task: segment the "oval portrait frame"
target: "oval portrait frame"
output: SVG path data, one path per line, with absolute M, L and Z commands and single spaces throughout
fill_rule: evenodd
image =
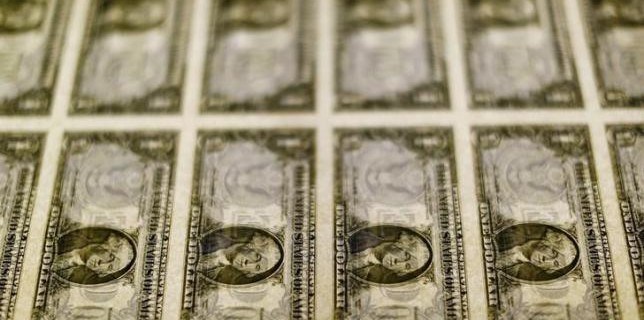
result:
M 350 261 L 352 255 L 350 251 L 350 242 L 355 235 L 370 229 L 400 229 L 400 231 L 406 231 L 412 234 L 421 240 L 428 250 L 429 254 L 427 261 L 416 271 L 414 275 L 400 282 L 386 283 L 371 281 L 357 275 L 352 270 L 348 270 L 352 277 L 353 277 L 359 281 L 371 285 L 385 287 L 392 287 L 404 285 L 416 280 L 425 274 L 429 270 L 430 270 L 433 263 L 434 254 L 431 242 L 426 236 L 415 230 L 409 227 L 395 224 L 378 224 L 359 228 L 350 233 L 345 240 L 347 255 L 347 262 Z
M 250 287 L 267 281 L 276 275 L 283 268 L 285 252 L 283 242 L 278 237 L 268 230 L 248 225 L 233 225 L 210 230 L 200 237 L 199 242 L 199 255 L 200 257 L 204 255 L 203 243 L 205 239 L 217 233 L 225 233 L 227 231 L 242 230 L 248 234 L 252 234 L 254 232 L 258 232 L 263 235 L 268 237 L 277 245 L 280 256 L 279 261 L 268 271 L 264 272 L 259 279 L 247 283 L 237 284 L 218 281 L 206 275 L 202 271 L 198 271 L 207 281 L 224 287 L 237 288 Z
M 84 227 L 71 230 L 60 235 L 56 240 L 54 246 L 54 255 L 58 256 L 60 249 L 59 241 L 64 238 L 84 230 L 98 230 L 110 232 L 118 235 L 125 239 L 132 249 L 133 257 L 126 267 L 115 273 L 119 273 L 119 275 L 114 277 L 114 278 L 103 282 L 87 284 L 75 282 L 65 278 L 60 275 L 55 271 L 52 270 L 52 274 L 59 278 L 61 280 L 71 285 L 85 287 L 94 287 L 101 286 L 119 281 L 130 273 L 136 264 L 137 256 L 137 250 L 136 241 L 128 234 L 120 230 L 102 226 L 94 226 L 90 227 Z
M 529 280 L 518 277 L 498 268 L 495 265 L 495 270 L 508 278 L 522 283 L 535 284 L 546 284 L 555 282 L 565 277 L 575 270 L 580 263 L 581 258 L 580 253 L 581 251 L 576 239 L 571 233 L 559 227 L 550 224 L 533 222 L 514 224 L 503 228 L 494 234 L 493 239 L 495 255 L 499 255 L 499 241 L 496 239 L 502 234 L 508 232 L 512 229 L 522 228 L 539 227 L 554 230 L 560 234 L 562 234 L 573 244 L 576 254 L 572 262 L 559 270 L 566 270 L 551 279 L 539 280 Z

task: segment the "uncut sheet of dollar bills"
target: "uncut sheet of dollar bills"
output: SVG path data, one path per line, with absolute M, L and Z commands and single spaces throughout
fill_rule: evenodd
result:
M 644 319 L 644 0 L 0 0 L 0 319 L 169 320 L 208 319 L 239 320 L 317 319 L 321 320 L 540 319 Z

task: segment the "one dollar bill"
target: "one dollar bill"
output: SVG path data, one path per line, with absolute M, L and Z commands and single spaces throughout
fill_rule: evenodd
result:
M 644 125 L 617 125 L 609 127 L 609 140 L 612 146 L 613 166 L 616 177 L 617 190 L 619 205 L 624 223 L 629 256 L 631 261 L 640 315 L 644 315 Z
M 604 217 L 601 209 L 588 131 L 582 127 L 480 127 L 475 129 L 474 140 L 477 159 L 478 195 L 483 247 L 489 319 L 615 319 L 620 317 Z
M 0 1 L 0 114 L 14 115 L 19 114 L 44 114 L 49 111 L 52 99 L 57 68 L 60 58 L 64 30 L 66 25 L 69 8 L 71 2 L 67 0 L 28 0 L 24 1 Z
M 442 42 L 441 13 L 440 0 L 336 0 L 338 13 L 336 31 L 337 42 L 336 57 L 336 90 L 339 109 L 363 110 L 374 109 L 417 108 L 449 108 L 449 101 L 447 83 L 444 64 L 444 50 Z
M 603 0 L 585 0 L 584 2 L 590 34 L 589 40 L 595 59 L 598 88 L 602 105 L 609 107 L 644 107 L 644 2 L 636 0 L 625 1 Z
M 488 0 L 464 0 L 464 11 L 466 34 L 466 58 L 468 67 L 471 105 L 476 108 L 494 107 L 514 108 L 581 107 L 581 97 L 565 20 L 564 1 L 554 0 L 518 0 L 510 1 Z
M 398 129 L 342 130 L 337 135 L 336 200 L 335 211 L 335 319 L 464 319 L 468 317 L 463 242 L 451 130 L 442 129 Z
M 77 70 L 72 102 L 72 113 L 162 113 L 177 112 L 180 107 L 186 49 L 186 41 L 192 0 L 91 0 L 87 20 L 86 30 Z
M 160 132 L 140 133 L 76 133 L 66 135 L 63 142 L 63 150 L 49 216 L 32 319 L 160 319 L 164 288 L 170 224 L 170 210 L 175 152 L 175 134 Z
M 305 130 L 289 131 L 264 131 L 204 132 L 200 134 L 195 171 L 187 251 L 182 319 L 310 319 L 314 318 L 315 260 L 315 242 L 316 238 L 314 188 L 315 181 L 314 168 L 315 153 L 313 132 Z
M 210 2 L 210 24 L 202 103 L 202 111 L 292 111 L 311 110 L 314 104 L 314 80 L 315 26 L 316 20 L 314 14 L 316 0 L 215 0 Z
M 24 134 L 2 133 L 0 137 L 0 250 L 1 254 L 0 271 L 2 277 L 0 284 L 0 319 L 12 319 L 15 305 L 22 267 L 36 187 L 36 182 L 40 165 L 43 140 L 43 134 Z

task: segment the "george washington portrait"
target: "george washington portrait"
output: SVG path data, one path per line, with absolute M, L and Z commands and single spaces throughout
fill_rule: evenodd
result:
M 90 285 L 106 283 L 118 279 L 128 272 L 134 264 L 136 254 L 134 242 L 130 237 L 121 231 L 105 228 L 84 228 L 69 232 L 60 237 L 56 244 L 56 252 L 52 268 L 58 276 L 70 282 L 83 285 Z
M 574 269 L 579 259 L 579 249 L 571 235 L 558 228 L 543 224 L 518 224 L 502 230 L 495 238 L 497 250 L 496 263 L 496 268 L 511 277 L 521 280 L 533 282 L 540 282 L 554 280 L 565 275 Z
M 283 260 L 283 250 L 277 238 L 265 230 L 248 227 L 230 227 L 213 231 L 205 236 L 201 242 L 201 254 L 199 261 L 198 268 L 203 275 L 216 282 L 231 285 L 241 285 L 253 283 L 266 279 L 275 273 L 281 265 Z
M 357 277 L 368 282 L 384 284 L 390 284 L 401 283 L 415 278 L 428 270 L 431 263 L 431 250 L 428 241 L 422 236 L 411 229 L 395 226 L 382 225 L 370 227 L 357 231 L 349 237 L 349 259 L 348 266 L 350 271 Z

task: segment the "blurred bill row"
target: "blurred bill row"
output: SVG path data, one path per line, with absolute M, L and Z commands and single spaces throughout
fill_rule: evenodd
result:
M 580 87 L 577 58 L 585 48 L 573 50 L 568 20 L 581 17 L 585 41 L 591 52 L 598 96 L 604 107 L 644 107 L 644 5 L 639 1 L 587 0 L 461 0 L 456 3 L 438 0 L 336 0 L 333 20 L 334 44 L 327 53 L 318 49 L 318 2 L 303 0 L 217 0 L 200 2 L 204 6 L 196 8 L 194 0 L 92 0 L 87 2 L 64 0 L 26 0 L 0 2 L 0 113 L 7 115 L 49 114 L 63 51 L 69 41 L 71 12 L 82 15 L 82 38 L 73 55 L 77 59 L 66 66 L 74 70 L 73 78 L 58 85 L 72 86 L 68 111 L 72 114 L 131 113 L 179 113 L 185 88 L 186 62 L 205 53 L 205 60 L 200 68 L 201 86 L 199 104 L 201 112 L 312 111 L 315 105 L 317 54 L 332 55 L 334 104 L 337 110 L 407 109 L 450 109 L 447 63 L 465 64 L 468 106 L 472 108 L 584 108 Z M 458 36 L 446 37 L 446 6 L 457 7 Z M 204 52 L 189 54 L 190 30 L 207 35 L 192 41 L 205 41 Z M 207 12 L 206 30 L 197 30 L 191 25 L 199 9 Z M 446 47 L 455 42 L 462 48 L 463 58 L 446 56 Z

